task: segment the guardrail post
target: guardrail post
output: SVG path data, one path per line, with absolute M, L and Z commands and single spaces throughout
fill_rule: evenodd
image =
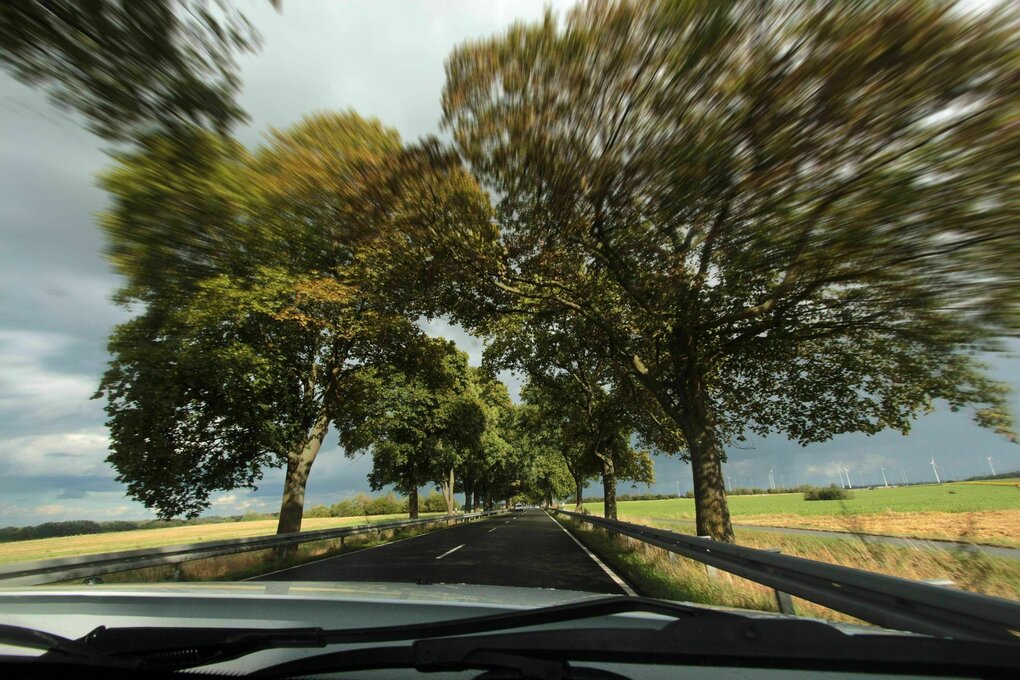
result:
M 782 614 L 796 615 L 795 607 L 790 594 L 774 588 L 774 593 L 778 609 Z M 777 548 L 770 549 L 766 549 L 766 552 L 781 554 L 781 550 Z
M 705 565 L 706 575 L 712 580 L 718 580 L 719 576 L 719 572 L 717 568 L 706 563 Z M 713 540 L 712 536 L 708 535 L 699 535 L 698 537 L 709 541 Z

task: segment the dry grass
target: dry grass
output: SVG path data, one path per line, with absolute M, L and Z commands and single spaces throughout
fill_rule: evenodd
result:
M 148 548 L 247 537 L 271 535 L 276 532 L 277 520 L 260 520 L 215 524 L 211 524 L 63 537 L 4 543 L 0 543 L 0 564 Z M 308 531 L 372 523 L 388 522 L 406 518 L 406 514 L 365 517 L 327 518 L 308 518 L 303 521 L 301 529 Z
M 236 581 L 324 558 L 364 549 L 397 540 L 445 528 L 445 524 L 438 523 L 420 527 L 410 527 L 336 539 L 332 539 L 301 544 L 286 554 L 281 554 L 271 548 L 197 560 L 173 564 L 101 575 L 103 583 L 146 583 L 176 581 L 186 582 L 207 581 Z M 80 578 L 66 583 L 77 584 Z
M 854 539 L 810 538 L 737 530 L 737 543 L 756 548 L 778 548 L 785 554 L 918 580 L 949 579 L 962 589 L 1014 600 L 1020 600 L 1020 561 L 991 557 L 972 550 L 940 551 L 907 548 L 873 543 Z M 703 564 L 637 541 L 632 541 L 571 521 L 564 521 L 566 526 L 604 560 L 631 582 L 644 595 L 724 606 L 777 611 L 774 590 L 748 580 L 720 572 L 711 578 Z M 793 599 L 798 614 L 835 620 L 860 622 L 854 618 L 798 598 Z M 656 526 L 655 521 L 636 522 Z M 659 525 L 672 530 L 676 527 Z
M 1012 547 L 1020 547 L 1020 510 L 992 510 L 961 513 L 935 512 L 891 512 L 853 515 L 853 529 L 848 528 L 848 515 L 818 515 L 810 516 L 787 514 L 769 514 L 741 516 L 738 521 L 744 524 L 826 530 L 831 531 L 863 533 L 914 538 L 927 538 L 955 540 L 962 536 L 979 543 Z

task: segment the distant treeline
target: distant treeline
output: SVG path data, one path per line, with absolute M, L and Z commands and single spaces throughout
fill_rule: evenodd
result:
M 49 538 L 103 533 L 244 521 L 271 520 L 278 519 L 278 513 L 261 513 L 249 512 L 243 515 L 202 517 L 191 519 L 153 520 L 127 520 L 107 521 L 77 520 L 45 523 L 33 526 L 0 528 L 0 543 Z M 360 493 L 330 506 L 318 505 L 311 508 L 304 513 L 305 518 L 366 516 L 404 513 L 408 513 L 408 500 L 391 492 L 375 497 Z M 446 508 L 442 494 L 434 491 L 420 497 L 419 506 L 421 512 L 445 512 Z
M 1014 478 L 1020 478 L 1020 470 L 1012 471 L 1000 473 L 993 475 L 983 475 L 970 477 L 965 480 L 968 481 L 979 481 Z
M 249 515 L 204 517 L 186 520 L 181 519 L 165 520 L 127 520 L 107 521 L 75 520 L 71 521 L 49 522 L 33 526 L 0 528 L 0 543 L 18 541 L 68 536 L 127 531 L 145 529 L 156 529 L 192 525 L 215 524 L 248 520 L 270 518 L 270 515 L 257 515 L 251 512 Z
M 746 495 L 756 495 L 794 493 L 801 493 L 811 496 L 810 500 L 828 500 L 827 496 L 832 495 L 831 489 L 842 490 L 834 485 L 827 487 L 819 487 L 805 484 L 793 487 L 770 489 L 764 489 L 755 487 L 749 488 L 738 487 L 727 491 L 727 495 L 731 496 Z M 646 493 L 642 494 L 621 494 L 617 496 L 617 501 L 637 501 L 677 499 L 677 494 L 661 494 Z M 590 503 L 603 502 L 603 498 L 599 496 L 584 496 L 584 503 Z M 688 491 L 681 497 L 689 499 L 694 499 L 693 491 Z M 569 498 L 562 501 L 562 505 L 570 504 L 574 499 Z M 1017 472 L 1012 474 L 1016 476 L 1020 476 Z M 842 496 L 842 498 L 848 498 L 853 496 Z
M 409 513 L 409 501 L 406 497 L 402 497 L 390 492 L 379 496 L 373 497 L 364 493 L 360 493 L 351 498 L 344 499 L 337 503 L 330 506 L 317 505 L 304 512 L 304 518 L 345 517 Z M 419 497 L 419 511 L 424 513 L 435 512 L 446 512 L 446 505 L 443 495 L 436 491 L 432 491 L 428 494 Z M 460 508 L 460 504 L 455 502 L 455 508 Z
M 745 495 L 779 494 L 786 493 L 805 493 L 819 487 L 808 485 L 801 485 L 796 487 L 769 489 L 755 488 L 744 488 L 740 487 L 726 490 L 728 496 Z M 645 493 L 641 494 L 617 494 L 617 501 L 634 501 L 675 499 L 679 497 L 675 493 L 663 494 Z M 584 502 L 603 502 L 603 496 L 584 496 Z M 689 499 L 694 499 L 694 491 L 688 491 L 681 497 Z M 574 498 L 567 498 L 561 504 L 566 504 L 572 502 Z

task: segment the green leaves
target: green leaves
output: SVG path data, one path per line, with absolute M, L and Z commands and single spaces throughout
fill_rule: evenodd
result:
M 351 452 L 378 440 L 384 430 L 372 400 L 379 400 L 380 380 L 403 374 L 413 376 L 414 390 L 464 390 L 468 380 L 463 359 L 442 354 L 451 350 L 428 346 L 413 321 L 424 313 L 435 313 L 470 269 L 445 263 L 440 256 L 473 233 L 483 241 L 495 234 L 474 227 L 487 212 L 486 197 L 453 159 L 431 146 L 404 149 L 395 130 L 349 112 L 316 114 L 287 131 L 271 131 L 267 146 L 250 154 L 233 141 L 193 130 L 191 137 L 153 136 L 103 177 L 114 201 L 102 220 L 115 267 L 128 278 L 119 298 L 126 303 L 140 303 L 148 337 L 123 328 L 103 385 L 114 443 L 110 459 L 132 493 L 165 516 L 202 511 L 212 490 L 254 485 L 264 466 L 288 465 L 288 499 L 302 499 L 307 473 L 326 428 L 332 422 Z M 447 445 L 429 444 L 434 452 L 460 451 L 469 445 L 453 435 L 477 442 L 483 429 L 481 409 L 469 401 L 456 408 L 444 401 L 441 416 L 451 423 Z M 391 394 L 387 398 L 407 430 L 430 424 L 412 424 L 415 408 Z M 159 343 L 160 352 L 140 353 L 129 341 Z M 202 389 L 194 391 L 190 371 L 200 371 Z M 147 426 L 169 432 L 154 438 Z M 290 505 L 288 523 L 301 514 Z
M 145 2 L 52 0 L 21 0 L 0 5 L 0 62 L 16 79 L 44 88 L 58 105 L 73 109 L 85 117 L 91 131 L 108 141 L 137 141 L 157 131 L 167 133 L 199 127 L 222 133 L 247 118 L 234 99 L 240 84 L 233 55 L 257 50 L 259 37 L 244 17 L 222 0 L 217 0 L 215 15 L 207 10 L 208 2 L 155 0 Z
M 1020 280 L 1016 264 L 1020 127 L 1017 123 L 1020 12 L 1014 2 L 974 11 L 946 2 L 791 3 L 746 1 L 725 3 L 649 2 L 587 3 L 557 20 L 514 26 L 503 35 L 461 46 L 448 59 L 443 119 L 477 176 L 496 197 L 505 253 L 492 306 L 552 326 L 584 329 L 573 337 L 612 365 L 648 424 L 646 442 L 667 450 L 682 442 L 693 456 L 699 517 L 716 517 L 715 536 L 730 537 L 719 465 L 725 444 L 749 430 L 784 433 L 804 443 L 851 431 L 904 430 L 937 399 L 975 406 L 979 423 L 1011 435 L 1001 391 L 983 377 L 972 356 L 1018 328 Z M 499 333 L 509 322 L 483 305 L 473 327 Z

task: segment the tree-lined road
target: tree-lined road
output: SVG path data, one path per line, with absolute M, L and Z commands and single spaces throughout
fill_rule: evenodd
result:
M 554 521 L 542 511 L 532 510 L 526 512 L 502 515 L 363 550 L 321 560 L 257 577 L 253 580 L 306 581 L 372 581 L 414 583 L 456 583 L 565 589 L 600 593 L 621 594 L 628 592 Z

